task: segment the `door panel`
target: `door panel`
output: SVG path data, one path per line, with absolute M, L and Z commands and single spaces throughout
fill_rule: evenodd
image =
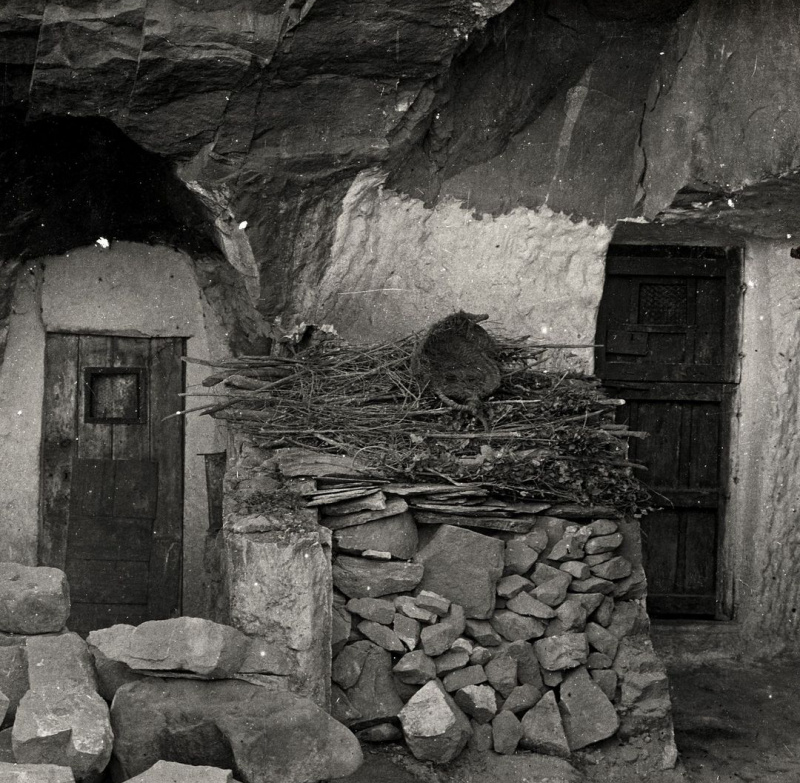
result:
M 646 439 L 630 441 L 630 458 L 648 467 L 644 479 L 651 489 L 657 509 L 642 521 L 645 568 L 648 578 L 648 608 L 652 614 L 671 616 L 721 616 L 719 550 L 723 530 L 726 438 L 731 394 L 736 377 L 736 334 L 740 265 L 739 252 L 716 248 L 610 247 L 606 282 L 598 320 L 596 366 L 605 386 L 628 403 L 617 411 L 618 421 L 650 435 Z
M 46 346 L 40 563 L 65 569 L 70 583 L 73 609 L 67 625 L 80 633 L 111 624 L 169 617 L 179 612 L 183 497 L 183 441 L 182 416 L 163 423 L 160 418 L 181 408 L 183 339 L 164 338 L 125 338 L 112 336 L 48 334 Z

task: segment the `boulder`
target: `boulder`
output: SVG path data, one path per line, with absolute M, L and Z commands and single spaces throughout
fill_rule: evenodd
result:
M 156 764 L 144 772 L 129 779 L 128 783 L 236 783 L 231 770 L 208 766 L 190 765 L 169 761 L 159 760 Z
M 107 704 L 98 694 L 87 689 L 50 686 L 42 690 L 29 690 L 20 701 L 12 731 L 12 747 L 15 759 L 22 764 L 50 764 L 72 768 L 76 780 L 97 778 L 110 760 L 113 740 Z
M 5 783 L 75 783 L 75 778 L 70 768 L 51 764 L 23 764 L 0 762 L 0 782 Z
M 601 688 L 596 684 L 585 668 L 582 666 L 566 674 L 560 689 L 560 699 L 559 703 L 562 719 L 570 750 L 575 751 L 613 735 L 619 727 L 619 720 L 615 708 Z
M 25 649 L 21 643 L 7 646 L 0 646 L 0 690 L 9 700 L 5 720 L 0 720 L 0 728 L 11 723 L 15 714 L 19 702 L 29 687 Z
M 423 577 L 424 566 L 415 562 L 384 562 L 340 555 L 333 562 L 333 580 L 336 587 L 350 598 L 367 597 L 377 598 L 392 593 L 409 591 L 415 588 Z
M 392 658 L 388 651 L 370 642 L 358 642 L 357 645 L 365 645 L 367 652 L 358 680 L 347 691 L 348 698 L 353 708 L 362 716 L 354 725 L 361 727 L 372 723 L 383 722 L 397 715 L 403 704 L 396 690 L 392 673 Z
M 394 516 L 334 531 L 333 540 L 338 549 L 348 552 L 361 553 L 371 550 L 389 552 L 392 557 L 401 560 L 410 560 L 417 550 L 418 542 L 417 528 L 412 516 L 408 511 Z
M 108 658 L 123 662 L 135 671 L 189 672 L 209 679 L 230 677 L 240 671 L 249 651 L 250 639 L 237 629 L 201 618 L 181 617 L 172 619 L 143 622 L 140 626 L 118 625 L 90 633 L 88 641 Z
M 570 749 L 564 729 L 555 696 L 554 691 L 547 691 L 537 704 L 524 715 L 521 722 L 523 734 L 520 744 L 526 749 L 539 753 L 567 758 L 570 754 Z
M 346 776 L 356 771 L 363 760 L 359 743 L 351 732 L 308 699 L 286 692 L 271 692 L 260 686 L 235 680 L 152 679 L 148 681 L 128 684 L 117 690 L 111 712 L 115 737 L 114 754 L 120 773 L 126 778 L 145 772 L 159 760 L 167 758 L 187 764 L 235 769 L 243 783 L 298 783 Z
M 27 566 L 4 561 L 0 566 L 0 631 L 17 634 L 38 634 L 55 633 L 63 629 L 70 612 L 69 590 L 64 572 L 56 568 Z
M 419 588 L 437 593 L 462 606 L 468 618 L 485 619 L 491 617 L 495 604 L 495 592 L 497 583 L 503 574 L 504 560 L 504 545 L 502 541 L 467 529 L 450 525 L 441 525 L 429 542 L 414 557 L 414 562 L 424 566 L 424 573 Z
M 471 729 L 469 721 L 453 700 L 444 690 L 441 684 L 434 680 L 423 686 L 408 702 L 399 713 L 400 720 L 407 745 L 416 758 L 437 763 L 446 763 L 453 760 L 465 747 L 471 735 Z

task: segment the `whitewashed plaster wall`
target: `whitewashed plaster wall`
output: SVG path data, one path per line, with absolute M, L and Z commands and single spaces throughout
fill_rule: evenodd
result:
M 506 215 L 475 214 L 453 198 L 428 210 L 421 201 L 383 188 L 384 175 L 374 170 L 359 174 L 345 198 L 337 225 L 329 264 L 321 280 L 308 281 L 296 310 L 308 321 L 332 323 L 342 335 L 354 342 L 370 342 L 393 338 L 419 330 L 459 309 L 491 315 L 489 323 L 512 335 L 528 335 L 542 343 L 592 344 L 595 334 L 596 315 L 603 286 L 605 252 L 612 234 L 607 226 L 578 222 L 544 208 L 537 210 L 518 208 Z M 577 350 L 574 365 L 589 371 L 593 363 L 592 349 Z
M 31 262 L 21 274 L 17 285 L 6 356 L 0 377 L 0 558 L 30 564 L 36 564 L 39 515 L 40 450 L 43 395 L 44 344 L 47 331 L 84 332 L 138 336 L 187 338 L 187 355 L 203 359 L 226 355 L 224 333 L 201 294 L 194 277 L 189 256 L 169 248 L 120 242 L 106 249 L 96 246 L 76 249 L 64 255 Z M 203 565 L 204 540 L 208 522 L 204 459 L 201 454 L 226 449 L 225 433 L 210 418 L 189 415 L 185 427 L 183 594 L 183 614 L 201 614 L 207 597 Z M 187 390 L 199 386 L 207 371 L 198 365 L 188 364 L 186 375 Z

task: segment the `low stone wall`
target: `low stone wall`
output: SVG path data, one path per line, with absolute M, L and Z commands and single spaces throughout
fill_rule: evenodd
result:
M 606 509 L 481 501 L 479 505 L 454 487 L 393 484 L 304 476 L 294 459 L 290 471 L 280 455 L 244 444 L 241 459 L 229 473 L 222 562 L 231 608 L 249 606 L 273 639 L 287 638 L 283 627 L 290 616 L 307 631 L 304 664 L 296 653 L 294 663 L 308 668 L 292 676 L 303 688 L 329 674 L 332 679 L 332 714 L 365 741 L 405 741 L 415 756 L 436 762 L 449 762 L 466 747 L 506 754 L 527 750 L 568 758 L 608 740 L 627 744 L 629 757 L 653 768 L 671 767 L 676 759 L 666 672 L 652 649 L 644 600 L 646 590 L 637 520 L 612 518 Z M 326 599 L 319 590 L 299 604 L 297 594 L 283 607 L 275 594 L 267 599 L 264 588 L 296 581 L 300 587 L 314 581 L 333 588 Z M 262 541 L 269 543 L 258 564 L 240 554 Z M 333 551 L 330 580 L 322 556 L 330 539 Z M 322 662 L 323 650 L 333 661 L 331 671 Z M 487 518 L 485 508 L 503 509 Z

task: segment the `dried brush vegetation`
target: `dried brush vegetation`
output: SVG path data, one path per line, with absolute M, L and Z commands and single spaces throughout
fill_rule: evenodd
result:
M 627 459 L 627 438 L 644 436 L 615 423 L 613 411 L 622 401 L 607 398 L 594 378 L 543 370 L 546 355 L 559 347 L 534 346 L 526 339 L 513 339 L 493 334 L 494 356 L 500 368 L 500 386 L 476 407 L 449 404 L 428 385 L 420 385 L 414 371 L 414 357 L 423 335 L 415 334 L 393 342 L 371 345 L 350 345 L 334 337 L 318 338 L 301 351 L 282 342 L 279 355 L 245 356 L 220 362 L 203 385 L 214 388 L 215 403 L 190 409 L 222 419 L 253 437 L 260 445 L 275 448 L 292 446 L 353 457 L 368 470 L 369 478 L 386 480 L 467 482 L 480 485 L 494 495 L 511 500 L 531 500 L 611 506 L 619 512 L 638 514 L 647 507 L 648 495 L 633 473 L 634 466 Z

